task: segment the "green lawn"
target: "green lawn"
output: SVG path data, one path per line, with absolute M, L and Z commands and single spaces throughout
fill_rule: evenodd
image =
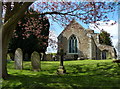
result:
M 56 72 L 59 66 L 59 61 L 43 61 L 41 62 L 41 66 L 42 70 L 39 72 L 35 72 L 31 71 L 31 66 L 30 62 L 24 62 L 24 70 L 15 70 L 14 67 L 14 62 L 9 62 L 8 65 L 8 72 L 10 75 L 10 77 L 6 80 L 3 81 L 3 89 L 120 89 L 120 67 L 118 67 L 118 65 L 114 63 L 112 63 L 112 60 L 79 60 L 74 61 L 66 61 L 64 62 L 66 71 L 67 71 L 67 74 L 63 75 L 57 75 Z

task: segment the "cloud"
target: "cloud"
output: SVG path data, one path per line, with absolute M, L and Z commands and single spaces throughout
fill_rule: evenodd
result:
M 54 30 L 50 30 L 49 36 L 48 45 L 46 53 L 56 53 L 58 51 L 56 50 L 58 45 L 57 44 L 57 40 L 58 42 L 57 37 L 57 36 Z
M 102 29 L 108 32 L 108 34 L 109 32 L 111 36 L 114 36 L 110 39 L 112 39 L 113 45 L 113 46 L 117 46 L 116 45 L 118 41 L 118 23 L 116 22 L 117 23 L 112 25 L 110 24 L 115 23 L 115 21 L 113 20 L 111 20 L 108 22 L 99 21 L 96 23 L 100 25 L 96 25 L 100 28 L 98 29 L 99 28 L 94 28 L 95 26 L 95 24 L 91 24 L 90 23 L 89 28 L 94 30 L 96 33 L 100 33 L 100 32 Z M 107 23 L 107 24 L 106 25 L 106 23 Z

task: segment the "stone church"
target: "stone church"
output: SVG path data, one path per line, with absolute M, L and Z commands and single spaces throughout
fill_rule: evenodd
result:
M 94 33 L 94 31 L 90 29 L 86 29 L 82 27 L 79 23 L 74 20 L 72 20 L 68 26 L 64 29 L 58 37 L 58 52 L 59 54 L 61 48 L 62 49 L 64 50 L 65 56 L 64 56 L 66 60 L 70 60 L 85 59 L 96 59 L 94 60 L 101 59 L 107 59 L 107 58 L 111 59 L 116 58 L 116 52 L 114 47 L 106 45 L 99 44 L 99 33 Z

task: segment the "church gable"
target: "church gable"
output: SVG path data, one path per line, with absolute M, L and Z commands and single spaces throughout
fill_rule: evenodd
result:
M 86 34 L 86 32 L 83 27 L 79 23 L 74 20 L 72 20 L 68 26 L 61 33 L 58 37 L 58 39 L 62 36 L 66 37 L 67 36 L 68 39 L 72 34 L 78 35 L 77 34 L 81 36 Z M 81 35 L 80 34 L 81 34 Z
M 69 58 L 75 57 L 73 56 L 76 55 L 80 57 L 85 57 L 89 56 L 89 52 L 90 53 L 88 49 L 89 49 L 90 45 L 89 47 L 89 39 L 90 39 L 88 35 L 87 36 L 87 32 L 78 22 L 77 23 L 74 19 L 63 31 L 58 37 L 58 52 L 60 48 L 63 48 L 65 53 L 67 53 L 66 58 L 68 55 L 68 59 Z

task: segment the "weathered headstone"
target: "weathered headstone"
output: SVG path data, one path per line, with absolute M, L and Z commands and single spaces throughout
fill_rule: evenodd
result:
M 17 48 L 15 52 L 15 58 L 14 56 L 15 64 L 15 68 L 18 69 L 22 70 L 23 68 L 23 54 L 21 49 L 19 48 Z
M 46 54 L 45 58 L 47 61 L 51 61 L 52 59 L 52 55 L 50 54 Z
M 29 60 L 28 57 L 29 59 L 28 53 L 25 53 L 25 55 L 24 60 L 28 61 Z
M 41 57 L 40 55 L 40 60 L 44 60 L 44 53 L 40 53 Z
M 38 52 L 34 51 L 31 56 L 31 60 L 32 70 L 35 71 L 40 71 L 40 56 Z
M 10 54 L 7 54 L 7 62 L 10 62 L 11 61 Z
M 10 54 L 7 54 L 7 60 L 8 60 L 12 59 L 10 58 Z

